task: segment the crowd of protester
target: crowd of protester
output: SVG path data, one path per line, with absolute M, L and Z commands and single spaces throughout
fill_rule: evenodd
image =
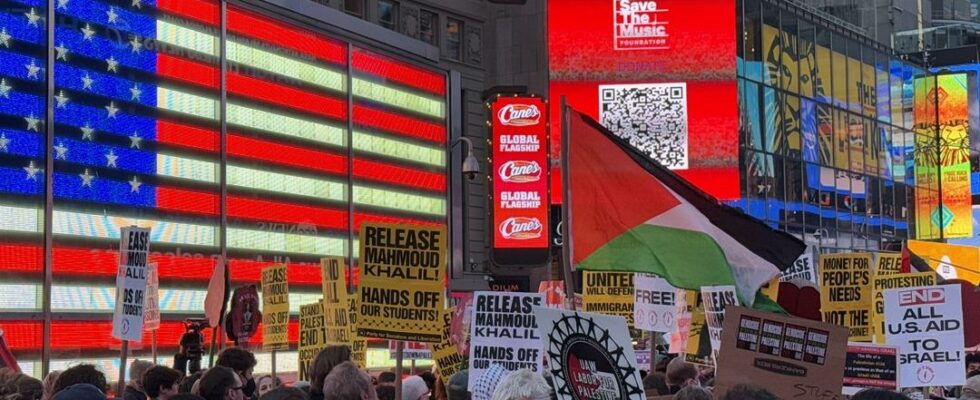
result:
M 465 370 L 448 377 L 439 376 L 428 371 L 401 379 L 401 399 L 395 398 L 396 374 L 387 370 L 373 377 L 352 362 L 350 349 L 344 346 L 331 346 L 318 353 L 308 369 L 309 382 L 293 382 L 287 385 L 271 375 L 253 376 L 257 362 L 254 354 L 244 349 L 228 348 L 219 353 L 215 367 L 186 376 L 172 368 L 143 361 L 134 361 L 129 367 L 129 379 L 118 397 L 111 397 L 109 384 L 104 373 L 92 364 L 79 364 L 62 371 L 51 372 L 42 381 L 6 368 L 0 368 L 0 400 L 106 400 L 110 399 L 135 400 L 549 400 L 557 398 L 552 375 L 525 369 L 512 372 L 495 366 L 484 372 L 469 391 L 469 373 Z M 741 385 L 728 389 L 724 395 L 716 397 L 712 392 L 714 373 L 712 369 L 699 367 L 680 358 L 672 358 L 658 363 L 642 380 L 647 398 L 686 400 L 779 400 L 762 386 Z M 980 356 L 972 356 L 966 360 L 970 377 L 964 386 L 951 389 L 960 400 L 980 400 Z M 850 400 L 911 400 L 905 393 L 877 389 L 868 389 L 851 396 Z

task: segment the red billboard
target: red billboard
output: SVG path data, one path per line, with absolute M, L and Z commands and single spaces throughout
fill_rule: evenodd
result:
M 560 146 L 560 98 L 564 95 L 570 106 L 592 117 L 654 159 L 677 172 L 703 190 L 721 200 L 733 200 L 739 197 L 737 88 L 736 77 L 736 25 L 735 2 L 727 0 L 651 0 L 550 0 L 548 4 L 548 37 L 551 109 L 552 203 L 561 203 Z
M 539 97 L 522 96 L 518 97 L 500 97 L 493 103 L 491 108 L 494 210 L 493 218 L 495 230 L 494 249 L 549 249 L 548 159 L 546 103 Z

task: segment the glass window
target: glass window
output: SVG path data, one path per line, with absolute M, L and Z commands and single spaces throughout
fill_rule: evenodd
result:
M 364 4 L 365 0 L 343 0 L 344 11 L 350 14 L 355 15 L 361 17 L 364 15 Z
M 792 94 L 785 94 L 782 106 L 782 122 L 780 125 L 784 131 L 785 139 L 785 148 L 781 153 L 785 154 L 789 157 L 799 160 L 801 158 L 802 142 L 802 128 L 800 114 L 800 98 Z
M 799 23 L 798 56 L 799 62 L 799 73 L 800 95 L 811 98 L 815 97 L 814 86 L 818 77 L 818 69 L 815 39 L 816 30 L 815 26 L 805 21 L 800 20 Z
M 378 0 L 378 21 L 380 25 L 388 29 L 397 30 L 398 12 L 399 4 L 390 0 Z
M 745 29 L 743 35 L 744 57 L 745 63 L 744 70 L 745 77 L 761 83 L 763 74 L 762 67 L 763 48 L 762 35 L 762 21 L 761 2 L 758 0 L 744 0 L 744 23 Z
M 438 14 L 425 10 L 421 10 L 419 18 L 420 35 L 420 39 L 425 42 L 437 46 L 438 44 L 439 37 L 438 28 L 439 24 L 438 21 L 439 19 Z
M 832 39 L 832 62 L 831 66 L 832 70 L 832 98 L 834 106 L 847 109 L 847 88 L 848 78 L 847 71 L 848 67 L 847 48 L 847 42 L 843 36 L 835 33 L 831 35 Z
M 780 32 L 779 9 L 776 7 L 764 7 L 763 12 L 762 41 L 763 42 L 762 55 L 765 67 L 764 80 L 763 82 L 774 87 L 779 85 L 781 74 L 781 55 L 783 50 L 780 44 Z
M 459 20 L 451 18 L 447 18 L 446 31 L 446 56 L 451 59 L 458 61 L 462 59 L 462 42 L 463 22 Z
M 799 94 L 800 74 L 799 66 L 801 55 L 798 40 L 798 32 L 797 19 L 790 13 L 781 13 L 780 18 L 780 31 L 778 43 L 781 48 L 780 77 L 779 86 L 783 89 L 794 94 Z
M 815 39 L 816 43 L 816 69 L 817 73 L 814 79 L 814 97 L 819 100 L 828 103 L 832 103 L 833 93 L 833 64 L 832 39 L 831 32 L 821 27 L 817 27 Z
M 762 132 L 763 125 L 762 120 L 763 114 L 761 108 L 764 104 L 762 94 L 762 90 L 759 84 L 748 81 L 744 81 L 743 100 L 745 115 L 741 127 L 742 131 L 745 136 L 745 142 L 748 147 L 753 149 L 760 150 L 764 148 L 765 139 Z

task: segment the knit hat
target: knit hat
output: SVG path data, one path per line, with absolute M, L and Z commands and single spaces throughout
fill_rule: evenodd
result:
M 495 390 L 500 381 L 506 377 L 509 371 L 497 364 L 495 364 L 483 372 L 474 384 L 474 389 L 472 392 L 472 400 L 491 400 Z
M 429 393 L 428 387 L 423 379 L 418 376 L 412 376 L 402 381 L 402 400 L 418 400 L 423 396 Z
M 471 397 L 468 391 L 469 374 L 467 370 L 463 370 L 451 376 L 446 386 L 448 395 L 448 400 L 469 400 Z
M 971 399 L 980 399 L 980 376 L 975 376 L 966 380 L 966 382 L 962 389 L 961 400 L 962 398 Z
M 72 385 L 60 391 L 53 396 L 51 400 L 106 400 L 107 398 L 103 392 L 93 385 L 87 384 L 75 384 L 77 385 Z

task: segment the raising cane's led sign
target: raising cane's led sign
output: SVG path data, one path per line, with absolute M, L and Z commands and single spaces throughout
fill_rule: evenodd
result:
M 499 97 L 491 106 L 493 152 L 494 236 L 494 249 L 536 249 L 549 247 L 548 161 L 546 104 L 542 98 L 523 96 L 519 97 Z

